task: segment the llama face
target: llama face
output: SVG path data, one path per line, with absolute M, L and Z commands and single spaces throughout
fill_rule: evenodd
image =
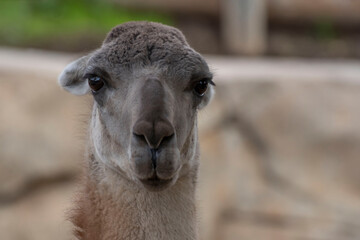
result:
M 174 184 L 182 175 L 186 175 L 197 166 L 197 129 L 196 125 L 197 111 L 208 103 L 212 94 L 212 76 L 206 63 L 202 57 L 188 46 L 182 34 L 174 28 L 154 23 L 133 22 L 121 25 L 113 29 L 99 50 L 70 64 L 64 71 L 59 79 L 61 85 L 66 89 L 76 94 L 92 93 L 94 100 L 94 104 L 91 125 L 91 139 L 98 159 L 104 164 L 118 170 L 120 174 L 151 191 L 161 190 Z

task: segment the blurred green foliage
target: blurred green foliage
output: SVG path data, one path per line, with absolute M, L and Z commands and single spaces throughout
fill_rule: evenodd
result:
M 107 1 L 95 0 L 0 0 L 0 43 L 3 44 L 17 46 L 25 46 L 46 47 L 58 49 L 62 49 L 62 45 L 73 45 L 70 41 L 82 41 L 87 38 L 91 42 L 97 42 L 99 37 L 103 40 L 105 34 L 113 27 L 121 23 L 134 20 L 143 20 L 159 22 L 172 25 L 171 17 L 165 14 L 124 9 L 117 6 Z
M 332 20 L 327 19 L 321 19 L 317 21 L 316 21 L 313 26 L 313 32 L 316 39 L 323 40 L 325 41 L 335 39 L 337 36 L 335 27 Z

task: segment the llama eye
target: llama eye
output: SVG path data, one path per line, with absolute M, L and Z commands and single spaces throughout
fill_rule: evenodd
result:
M 208 87 L 208 80 L 204 79 L 199 81 L 195 84 L 194 89 L 195 94 L 201 97 L 204 96 Z
M 104 86 L 104 82 L 100 77 L 96 76 L 93 76 L 88 78 L 88 83 L 93 92 L 97 92 L 98 91 Z

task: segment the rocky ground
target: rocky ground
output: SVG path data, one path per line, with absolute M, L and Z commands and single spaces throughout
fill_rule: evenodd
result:
M 222 58 L 213 56 L 207 56 L 215 73 L 216 95 L 211 105 L 200 114 L 200 134 L 202 161 L 198 193 L 199 217 L 202 239 L 211 240 L 255 239 L 294 240 L 351 240 L 360 239 L 360 107 L 360 62 L 348 61 L 335 61 Z M 66 219 L 66 212 L 70 208 L 72 197 L 76 191 L 76 180 L 79 174 L 83 153 L 83 142 L 86 132 L 86 121 L 90 106 L 87 98 L 73 96 L 61 90 L 56 83 L 56 76 L 68 62 L 77 56 L 24 50 L 0 49 L 0 240 L 24 240 L 71 239 L 71 225 Z

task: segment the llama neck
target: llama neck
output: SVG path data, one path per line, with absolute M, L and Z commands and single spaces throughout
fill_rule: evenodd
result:
M 98 167 L 90 166 L 85 190 L 79 203 L 79 208 L 77 214 L 74 218 L 74 223 L 80 231 L 78 231 L 79 239 L 88 240 L 129 240 L 138 239 L 155 240 L 170 239 L 175 240 L 180 239 L 192 240 L 197 239 L 195 203 L 195 183 L 196 173 L 191 173 L 180 178 L 176 184 L 165 190 L 160 192 L 150 192 L 144 188 L 122 177 L 117 173 L 110 169 L 105 167 Z

